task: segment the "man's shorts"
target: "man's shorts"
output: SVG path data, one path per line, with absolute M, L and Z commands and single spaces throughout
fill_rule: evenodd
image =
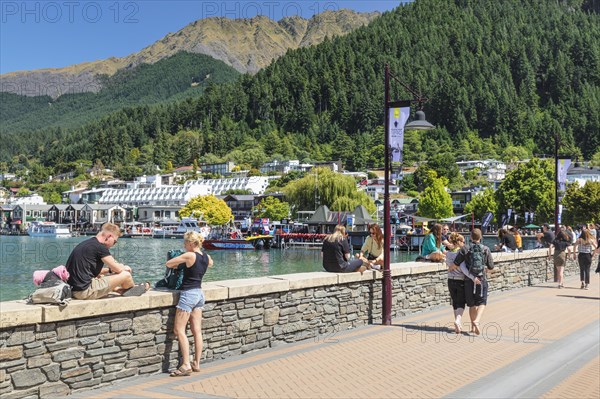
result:
M 482 280 L 480 285 L 475 285 L 471 279 L 467 278 L 465 281 L 465 296 L 466 302 L 469 307 L 478 306 L 487 304 L 488 290 L 488 283 L 486 279 Z
M 72 297 L 76 299 L 85 300 L 98 299 L 107 296 L 111 291 L 108 276 L 102 276 L 99 278 L 94 278 L 88 288 L 82 291 L 72 291 Z
M 205 303 L 205 297 L 202 289 L 194 289 L 181 291 L 179 301 L 176 308 L 186 312 L 191 312 L 198 307 L 201 311 Z

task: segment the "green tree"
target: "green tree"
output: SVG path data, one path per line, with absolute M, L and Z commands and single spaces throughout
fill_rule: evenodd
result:
M 496 217 L 497 211 L 497 205 L 495 197 L 495 193 L 492 188 L 488 188 L 484 190 L 484 191 L 477 195 L 474 195 L 471 200 L 465 206 L 464 212 L 467 214 L 473 213 L 475 218 L 481 220 L 485 214 L 485 213 L 490 212 L 494 213 L 494 218 Z
M 264 218 L 268 218 L 271 220 L 280 220 L 289 217 L 290 213 L 290 208 L 288 203 L 281 201 L 277 198 L 268 196 L 262 199 L 257 206 L 252 209 L 256 217 Z
M 590 166 L 596 166 L 600 167 L 600 148 L 592 157 L 590 161 Z
M 417 215 L 425 217 L 439 219 L 453 216 L 452 200 L 450 194 L 444 189 L 447 183 L 447 179 L 442 177 L 443 178 L 433 178 L 420 197 Z
M 545 222 L 553 219 L 554 211 L 554 167 L 551 160 L 542 160 L 534 158 L 528 162 L 521 164 L 515 169 L 508 173 L 496 192 L 496 198 L 498 206 L 498 212 L 504 212 L 511 207 L 516 214 L 534 211 L 538 222 Z
M 581 189 L 577 183 L 571 184 L 567 187 L 566 194 L 562 201 L 564 208 L 565 220 L 573 224 L 580 224 L 600 221 L 600 182 L 594 182 L 588 181 Z
M 179 215 L 182 217 L 200 217 L 210 225 L 223 225 L 229 222 L 233 217 L 232 211 L 223 200 L 212 195 L 206 196 L 197 196 L 193 198 L 183 207 L 179 211 Z

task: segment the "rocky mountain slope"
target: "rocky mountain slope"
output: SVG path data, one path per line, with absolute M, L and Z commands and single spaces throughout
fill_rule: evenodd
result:
M 264 15 L 248 19 L 230 19 L 218 17 L 195 21 L 177 32 L 167 35 L 162 39 L 136 53 L 120 58 L 113 57 L 108 59 L 78 64 L 63 68 L 13 72 L 0 76 L 0 91 L 29 96 L 41 96 L 46 95 L 55 98 L 67 93 L 98 92 L 102 87 L 100 76 L 105 75 L 111 76 L 120 70 L 146 63 L 151 64 L 182 51 L 205 54 L 222 61 L 243 73 L 254 73 L 266 66 L 289 50 L 320 43 L 327 37 L 344 35 L 376 18 L 380 13 L 359 13 L 346 9 L 337 11 L 327 11 L 308 19 L 297 17 L 287 17 L 275 22 Z

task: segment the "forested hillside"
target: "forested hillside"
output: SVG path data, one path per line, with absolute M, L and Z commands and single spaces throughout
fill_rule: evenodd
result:
M 18 153 L 35 154 L 43 164 L 50 165 L 82 158 L 99 159 L 108 166 L 123 162 L 151 161 L 163 167 L 169 159 L 174 165 L 189 164 L 196 158 L 212 159 L 227 157 L 257 164 L 266 157 L 279 156 L 318 160 L 330 158 L 342 159 L 350 170 L 379 165 L 383 162 L 383 72 L 385 63 L 390 63 L 393 74 L 431 99 L 425 106 L 427 118 L 439 128 L 411 142 L 407 136 L 406 158 L 409 162 L 444 154 L 454 159 L 497 155 L 509 148 L 520 146 L 529 154 L 552 153 L 554 133 L 560 135 L 562 153 L 588 158 L 600 148 L 600 17 L 584 0 L 557 1 L 535 0 L 418 0 L 384 14 L 369 25 L 344 37 L 327 40 L 318 46 L 291 51 L 255 76 L 243 76 L 232 83 L 209 86 L 203 96 L 156 107 L 133 107 L 71 131 L 51 129 L 25 135 L 6 134 L 10 146 L 0 148 L 0 159 L 7 160 Z M 411 95 L 394 84 L 392 98 L 405 99 Z M 484 139 L 485 148 L 475 148 L 477 137 Z M 142 157 L 130 157 L 132 151 L 141 151 Z
M 47 96 L 32 97 L 20 96 L 10 93 L 0 92 L 0 112 L 3 120 L 0 128 L 3 133 L 13 133 L 26 132 L 58 125 L 63 128 L 76 127 L 125 107 L 179 100 L 187 98 L 200 96 L 208 85 L 234 81 L 240 74 L 236 70 L 222 62 L 206 55 L 181 52 L 171 57 L 166 58 L 154 64 L 142 64 L 134 68 L 121 70 L 111 77 L 104 77 L 102 84 L 103 89 L 96 93 L 83 92 L 78 94 L 69 94 L 61 96 L 55 100 Z

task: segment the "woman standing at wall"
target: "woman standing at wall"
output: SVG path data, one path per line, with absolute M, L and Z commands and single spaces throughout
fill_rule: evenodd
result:
M 192 372 L 199 372 L 202 353 L 202 333 L 201 328 L 202 312 L 205 301 L 204 293 L 201 288 L 202 279 L 208 267 L 212 267 L 213 263 L 212 258 L 201 250 L 204 238 L 198 232 L 190 231 L 184 234 L 184 243 L 185 253 L 167 261 L 166 266 L 170 268 L 177 268 L 179 264 L 186 263 L 179 301 L 177 305 L 174 326 L 174 333 L 178 339 L 182 360 L 179 368 L 169 374 L 172 377 L 189 376 Z M 186 330 L 188 320 L 194 339 L 194 361 L 190 363 L 190 350 Z

